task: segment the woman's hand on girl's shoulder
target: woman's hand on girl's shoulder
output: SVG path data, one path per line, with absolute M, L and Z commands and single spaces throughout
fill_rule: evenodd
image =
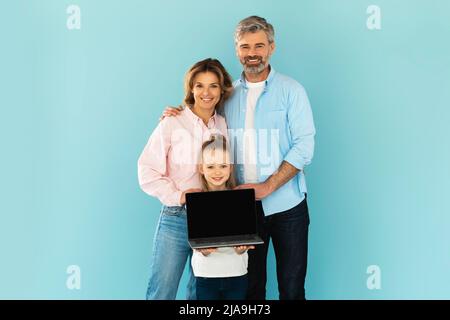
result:
M 204 190 L 197 188 L 190 188 L 192 189 L 188 189 L 184 191 L 183 190 L 180 200 L 180 204 L 183 205 L 186 203 L 186 194 L 188 193 L 201 192 Z

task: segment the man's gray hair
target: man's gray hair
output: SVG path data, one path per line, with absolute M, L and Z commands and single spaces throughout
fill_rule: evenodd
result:
M 254 33 L 258 32 L 258 31 L 262 30 L 266 33 L 269 44 L 274 42 L 274 27 L 263 18 L 258 16 L 250 16 L 240 21 L 235 30 L 235 45 L 244 34 L 249 32 Z

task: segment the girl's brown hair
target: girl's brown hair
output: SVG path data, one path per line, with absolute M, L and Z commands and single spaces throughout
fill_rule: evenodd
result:
M 205 72 L 209 72 L 213 73 L 218 77 L 221 90 L 221 95 L 220 99 L 215 108 L 217 112 L 222 108 L 225 101 L 231 96 L 233 89 L 232 80 L 230 76 L 219 60 L 210 58 L 203 60 L 198 62 L 191 67 L 187 73 L 185 77 L 184 85 L 185 91 L 185 95 L 184 102 L 187 106 L 192 107 L 195 102 L 193 92 L 194 80 L 197 74 Z
M 221 150 L 228 153 L 230 155 L 229 147 L 227 143 L 226 139 L 223 135 L 215 134 L 217 135 L 212 135 L 210 139 L 204 142 L 202 145 L 200 157 L 199 166 L 201 166 L 203 162 L 203 155 L 204 151 L 209 150 L 213 151 L 217 149 Z M 234 167 L 232 163 L 230 163 L 230 176 L 226 183 L 226 189 L 233 189 L 236 185 L 234 174 Z M 208 184 L 203 173 L 202 175 L 199 170 L 199 174 L 202 188 L 203 191 L 211 191 L 208 186 Z

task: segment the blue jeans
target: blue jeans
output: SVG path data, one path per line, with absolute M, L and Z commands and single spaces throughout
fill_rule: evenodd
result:
M 264 241 L 264 245 L 257 245 L 254 250 L 248 250 L 249 260 L 248 268 L 249 284 L 247 298 L 251 300 L 264 300 L 266 297 L 266 264 L 269 242 L 272 238 L 275 256 L 279 295 L 279 300 L 301 300 L 305 299 L 305 290 L 304 288 L 307 266 L 309 215 L 306 197 L 300 204 L 286 211 L 267 216 L 265 216 L 263 210 L 261 202 L 257 200 L 258 229 L 258 233 Z
M 196 288 L 196 292 L 198 300 L 243 300 L 246 298 L 246 294 L 248 286 L 248 282 L 247 275 L 242 276 L 221 278 L 211 278 L 197 277 L 196 280 L 197 284 Z
M 188 244 L 186 212 L 184 207 L 172 206 L 173 207 L 163 206 L 161 212 L 154 239 L 150 278 L 148 286 L 146 298 L 149 300 L 175 300 L 179 283 L 187 260 L 189 264 L 189 268 L 190 278 L 188 282 L 186 300 L 196 300 L 195 285 L 195 278 L 193 274 L 191 264 L 192 250 Z

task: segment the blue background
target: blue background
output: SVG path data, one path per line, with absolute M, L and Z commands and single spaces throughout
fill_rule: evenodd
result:
M 307 171 L 311 222 L 307 293 L 308 299 L 450 299 L 450 206 L 448 200 L 450 172 L 449 123 L 450 79 L 450 2 L 446 0 L 422 1 L 307 0 L 299 1 L 150 1 L 62 0 L 2 2 L 0 13 L 0 103 L 1 109 L 0 298 L 51 299 L 144 299 L 147 284 L 152 241 L 159 213 L 159 202 L 140 191 L 137 180 L 137 159 L 165 106 L 181 103 L 183 95 L 183 76 L 194 62 L 207 57 L 221 59 L 235 80 L 242 69 L 234 54 L 233 29 L 240 19 L 253 14 L 265 17 L 275 26 L 277 50 L 272 59 L 274 68 L 302 82 L 309 94 L 317 128 L 315 159 Z M 381 7 L 383 29 L 371 31 L 366 28 L 367 8 L 371 3 Z M 69 290 L 66 286 L 66 267 L 77 264 L 81 269 L 81 290 Z M 72 3 L 81 8 L 81 30 L 68 30 L 66 9 Z M 369 290 L 366 285 L 368 265 L 378 265 L 381 270 L 381 290 Z M 277 299 L 274 254 L 271 249 L 268 262 L 268 298 Z M 178 296 L 184 298 L 186 278 L 184 274 Z

